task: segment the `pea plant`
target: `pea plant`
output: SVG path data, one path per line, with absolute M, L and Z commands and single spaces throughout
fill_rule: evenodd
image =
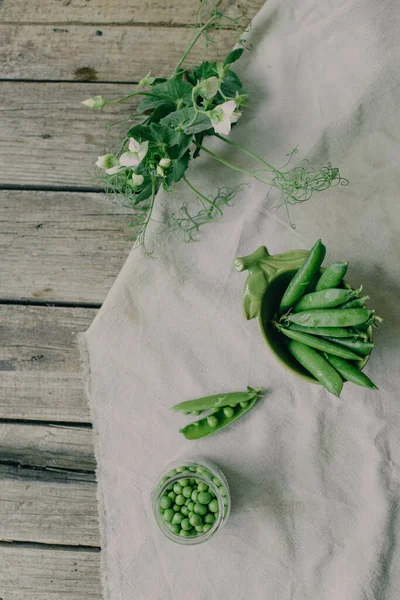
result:
M 136 243 L 145 249 L 145 239 L 159 188 L 172 192 L 178 183 L 186 185 L 196 198 L 197 207 L 193 210 L 186 204 L 171 214 L 169 224 L 182 230 L 187 241 L 196 239 L 201 226 L 223 215 L 224 207 L 230 204 L 238 191 L 238 187 L 222 186 L 214 192 L 197 189 L 187 176 L 188 163 L 204 152 L 214 161 L 265 184 L 270 189 L 279 190 L 290 221 L 289 206 L 309 200 L 315 191 L 321 191 L 335 185 L 348 183 L 330 163 L 317 170 L 304 162 L 288 168 L 297 149 L 290 151 L 288 162 L 281 168 L 276 168 L 256 154 L 232 141 L 228 137 L 232 127 L 237 123 L 250 100 L 239 77 L 232 69 L 232 65 L 242 57 L 246 44 L 240 37 L 236 48 L 222 61 L 205 62 L 188 68 L 183 66 L 196 43 L 203 37 L 209 42 L 209 32 L 220 29 L 235 29 L 240 36 L 244 23 L 225 14 L 206 0 L 202 0 L 192 38 L 170 77 L 154 77 L 149 73 L 141 79 L 135 91 L 115 100 L 108 100 L 100 96 L 91 97 L 83 102 L 88 108 L 102 110 L 106 105 L 122 102 L 137 96 L 142 97 L 136 111 L 129 119 L 130 124 L 135 123 L 126 133 L 115 152 L 99 156 L 96 165 L 96 176 L 100 178 L 106 192 L 123 199 L 123 203 L 133 209 L 133 224 Z M 253 168 L 244 168 L 220 156 L 205 145 L 205 139 L 214 136 L 255 160 Z

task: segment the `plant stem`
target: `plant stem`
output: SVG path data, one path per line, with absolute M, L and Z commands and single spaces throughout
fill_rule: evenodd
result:
M 257 180 L 268 185 L 272 182 L 268 182 L 258 177 L 254 172 L 237 166 L 223 159 L 197 142 L 194 142 L 196 146 L 226 166 L 230 167 L 234 170 L 251 176 Z
M 144 240 L 148 225 L 150 221 L 152 214 L 154 206 L 155 201 L 156 189 L 157 179 L 153 175 L 152 180 L 152 192 L 150 205 L 148 210 L 146 219 L 142 229 L 142 242 L 144 250 L 146 251 L 145 246 L 145 240 Z
M 244 153 L 252 157 L 261 162 L 265 165 L 275 173 L 278 173 L 278 170 L 254 153 L 242 147 L 217 133 L 213 134 L 219 139 L 232 146 L 238 149 Z
M 217 19 L 217 15 L 212 15 L 204 25 L 199 29 L 197 33 L 187 47 L 183 55 L 176 66 L 173 72 L 171 77 L 175 77 L 179 71 L 181 66 L 203 33 L 213 21 Z
M 185 175 L 183 175 L 183 179 L 185 182 L 189 187 L 197 196 L 210 205 L 215 209 L 222 215 L 223 215 L 223 213 L 221 209 L 213 202 L 196 189 L 188 180 Z
M 145 96 L 156 97 L 158 98 L 158 96 L 154 96 L 156 95 L 149 92 L 147 92 L 146 92 L 139 91 L 132 93 L 115 100 L 109 100 L 105 103 L 107 104 L 111 104 L 118 103 L 135 96 L 141 95 Z

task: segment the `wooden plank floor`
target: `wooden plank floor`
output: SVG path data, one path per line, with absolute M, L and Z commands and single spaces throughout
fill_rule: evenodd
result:
M 195 23 L 197 3 L 177 0 L 99 0 L 92 2 L 41 0 L 1 0 L 0 5 L 0 449 L 0 600 L 101 600 L 99 567 L 100 545 L 97 516 L 95 466 L 90 416 L 85 398 L 76 335 L 88 328 L 130 251 L 129 211 L 106 200 L 97 181 L 92 181 L 93 161 L 105 148 L 105 127 L 108 122 L 128 117 L 134 103 L 117 105 L 105 113 L 92 112 L 81 106 L 80 101 L 96 93 L 115 98 L 133 90 L 139 78 L 150 70 L 159 75 L 171 72 L 191 33 L 188 25 Z M 233 15 L 242 14 L 251 19 L 264 0 L 219 1 Z M 233 32 L 219 31 L 215 43 L 202 58 L 213 58 L 229 50 L 236 38 Z

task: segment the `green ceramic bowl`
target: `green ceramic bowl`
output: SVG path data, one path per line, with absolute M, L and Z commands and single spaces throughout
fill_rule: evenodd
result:
M 289 283 L 303 262 L 307 251 L 297 250 L 282 254 L 271 256 L 265 247 L 260 247 L 252 255 L 235 259 L 234 266 L 239 271 L 247 269 L 249 273 L 245 285 L 243 296 L 243 306 L 246 318 L 257 318 L 261 334 L 266 344 L 277 360 L 288 370 L 310 382 L 319 384 L 319 382 L 298 363 L 287 350 L 287 338 L 278 332 L 272 323 L 273 318 L 277 314 L 281 299 Z M 370 355 L 359 360 L 359 367 L 363 368 L 366 364 Z M 372 342 L 372 326 L 367 331 L 368 338 Z M 344 281 L 343 286 L 348 288 L 352 287 Z

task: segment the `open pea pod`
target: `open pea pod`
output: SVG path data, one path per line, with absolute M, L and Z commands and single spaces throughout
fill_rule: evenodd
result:
M 246 392 L 236 392 L 213 395 L 179 403 L 173 406 L 172 405 L 172 410 L 187 414 L 195 412 L 202 412 L 208 410 L 217 410 L 226 406 L 235 406 L 241 402 L 246 402 L 251 400 L 262 392 L 264 388 L 258 388 L 254 389 L 249 386 Z
M 255 394 L 252 399 L 241 403 L 234 407 L 226 406 L 215 411 L 210 415 L 192 423 L 182 428 L 180 431 L 188 440 L 197 440 L 217 432 L 234 422 L 250 410 L 255 404 L 260 395 Z

